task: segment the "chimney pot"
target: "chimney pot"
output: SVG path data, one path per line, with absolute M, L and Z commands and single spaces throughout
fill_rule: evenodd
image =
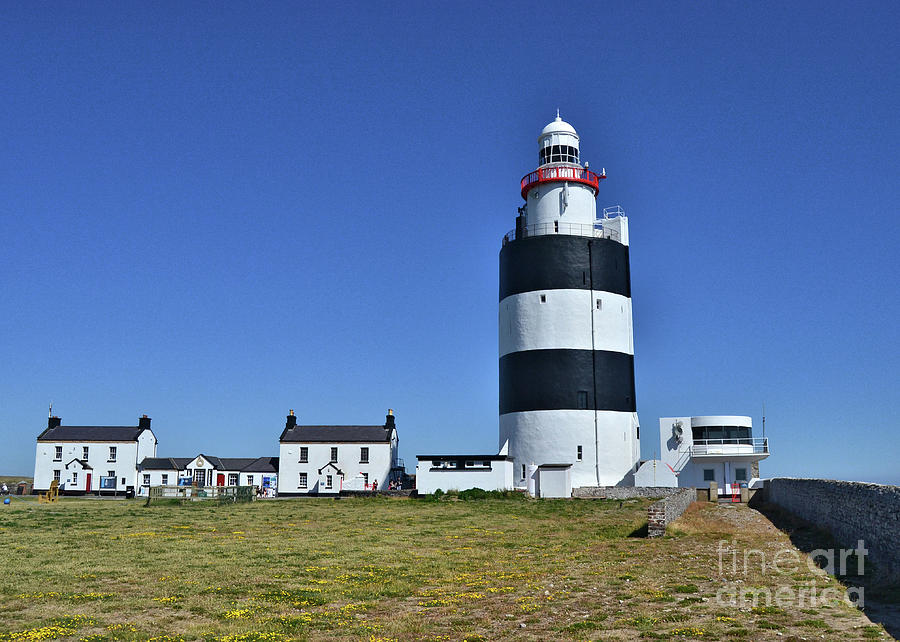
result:
M 290 429 L 296 427 L 297 423 L 297 418 L 294 413 L 293 409 L 291 409 L 289 414 L 286 419 L 285 429 Z
M 48 429 L 59 427 L 61 424 L 61 418 L 57 416 L 50 416 L 48 420 Z

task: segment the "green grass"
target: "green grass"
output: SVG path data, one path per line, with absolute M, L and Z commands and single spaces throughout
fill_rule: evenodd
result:
M 757 614 L 748 612 L 722 617 L 713 600 L 717 586 L 715 540 L 701 535 L 649 540 L 630 536 L 644 525 L 649 501 L 537 501 L 472 494 L 432 501 L 377 498 L 313 499 L 218 506 L 202 504 L 144 506 L 141 501 L 103 501 L 67 498 L 51 505 L 16 499 L 0 512 L 0 537 L 8 544 L 0 560 L 1 640 L 344 640 L 582 639 L 586 637 L 722 639 L 746 636 L 739 627 L 753 630 L 752 639 L 775 634 Z M 820 621 L 807 614 L 764 609 L 767 618 L 778 617 L 778 630 L 802 635 Z M 865 620 L 849 609 L 844 627 L 846 640 L 872 635 Z

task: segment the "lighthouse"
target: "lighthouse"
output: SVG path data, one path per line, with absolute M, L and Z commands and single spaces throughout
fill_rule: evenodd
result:
M 514 229 L 504 237 L 500 257 L 499 330 L 499 423 L 500 445 L 514 461 L 514 485 L 525 488 L 536 466 L 569 466 L 572 487 L 607 485 L 632 485 L 640 454 L 634 378 L 628 223 L 621 207 L 607 208 L 598 213 L 596 199 L 606 170 L 596 173 L 581 162 L 579 134 L 558 115 L 538 136 L 539 167 L 521 178 L 522 205 L 518 210 Z

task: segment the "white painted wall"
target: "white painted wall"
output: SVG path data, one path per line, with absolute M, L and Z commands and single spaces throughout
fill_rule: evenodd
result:
M 416 474 L 416 488 L 419 494 L 433 494 L 438 488 L 444 491 L 453 490 L 461 491 L 479 487 L 484 490 L 508 490 L 514 488 L 513 473 L 513 462 L 506 460 L 496 460 L 490 461 L 490 467 L 456 468 L 432 468 L 432 460 L 426 459 L 417 461 Z
M 100 487 L 99 477 L 108 475 L 108 471 L 113 471 L 117 479 L 117 491 L 124 491 L 128 485 L 138 488 L 137 465 L 145 456 L 154 458 L 156 451 L 156 439 L 151 430 L 144 430 L 136 441 L 126 442 L 92 441 L 80 441 L 36 442 L 34 488 L 38 490 L 47 490 L 54 478 L 53 471 L 60 470 L 60 484 L 66 481 L 65 465 L 75 458 L 82 459 L 84 446 L 88 448 L 87 462 L 92 468 L 91 491 L 97 491 Z M 62 458 L 54 462 L 55 446 L 62 446 Z M 114 462 L 109 461 L 109 446 L 116 447 L 116 458 Z M 80 474 L 76 490 L 83 491 L 85 487 Z
M 570 498 L 572 494 L 571 472 L 571 468 L 539 468 L 537 474 L 536 490 L 539 497 L 544 498 Z
M 692 427 L 715 426 L 744 426 L 752 429 L 752 419 L 747 416 L 699 416 L 695 417 L 664 417 L 659 419 L 660 431 L 660 460 L 672 467 L 677 475 L 677 485 L 681 487 L 691 487 L 708 488 L 710 482 L 704 479 L 704 470 L 712 469 L 719 489 L 723 489 L 727 492 L 735 479 L 735 468 L 746 468 L 749 481 L 753 461 L 763 459 L 766 455 L 747 458 L 746 450 L 752 452 L 752 447 L 743 445 L 725 446 L 723 451 L 733 450 L 732 457 L 725 451 L 721 457 L 715 456 L 691 457 L 691 448 L 693 444 Z M 678 421 L 681 425 L 681 442 L 676 440 L 673 430 Z
M 598 290 L 556 289 L 543 291 L 532 291 L 509 296 L 501 300 L 499 308 L 499 349 L 500 357 L 515 351 L 559 348 L 613 351 L 633 355 L 632 303 L 629 297 Z M 540 296 L 545 296 L 545 302 L 541 303 Z
M 562 224 L 571 224 L 591 226 L 596 218 L 596 198 L 593 189 L 585 184 L 572 182 L 566 183 L 558 182 L 540 184 L 528 191 L 526 206 L 526 225 L 547 224 L 552 227 L 553 221 L 558 221 Z M 563 195 L 567 185 L 568 194 L 567 198 Z M 541 234 L 540 229 L 536 229 L 533 234 Z M 551 229 L 545 233 L 553 233 Z
M 278 486 L 278 494 L 313 494 L 318 492 L 319 470 L 331 461 L 331 447 L 338 447 L 337 467 L 344 473 L 343 490 L 364 490 L 362 473 L 368 473 L 369 484 L 377 480 L 379 489 L 386 489 L 390 480 L 391 469 L 397 462 L 397 446 L 396 431 L 394 431 L 391 443 L 382 442 L 374 443 L 316 443 L 284 442 L 280 443 L 280 456 Z M 369 462 L 364 464 L 360 460 L 360 450 L 363 446 L 369 448 Z M 308 463 L 299 463 L 300 447 L 308 447 Z M 307 473 L 307 488 L 300 488 L 299 481 L 301 472 Z
M 525 481 L 522 475 L 522 466 L 529 464 L 572 463 L 572 488 L 585 486 L 629 484 L 639 458 L 636 413 L 583 410 L 545 410 L 500 414 L 500 444 L 509 441 L 509 453 L 516 462 L 514 481 L 517 487 L 524 487 Z M 577 448 L 582 445 L 582 460 L 577 460 Z M 597 437 L 595 441 L 595 414 Z M 599 479 L 597 472 L 599 462 Z

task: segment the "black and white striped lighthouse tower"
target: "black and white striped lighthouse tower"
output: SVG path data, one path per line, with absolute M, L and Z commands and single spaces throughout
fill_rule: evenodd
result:
M 538 139 L 540 166 L 521 180 L 521 194 L 525 201 L 516 220 L 516 229 L 505 236 L 500 256 L 499 363 L 500 444 L 515 460 L 515 484 L 525 487 L 534 465 L 572 463 L 572 487 L 600 485 L 630 485 L 639 457 L 639 429 L 635 399 L 632 316 L 627 218 L 621 208 L 607 208 L 598 216 L 595 200 L 606 171 L 596 174 L 580 164 L 579 137 L 574 128 L 558 116 L 544 128 Z

